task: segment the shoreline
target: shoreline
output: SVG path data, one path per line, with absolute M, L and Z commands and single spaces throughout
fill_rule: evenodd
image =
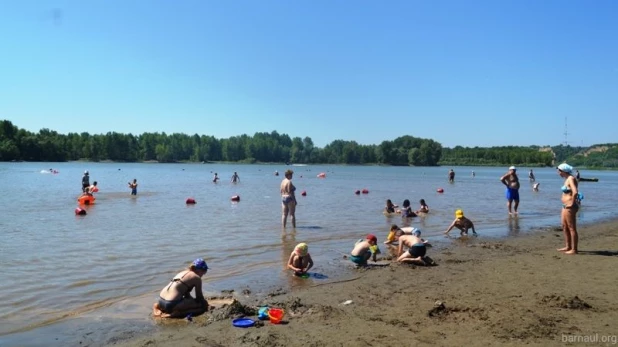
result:
M 579 227 L 581 253 L 570 257 L 555 250 L 563 245 L 562 232 L 554 229 L 540 229 L 519 237 L 499 240 L 478 238 L 461 239 L 439 251 L 431 250 L 427 254 L 439 265 L 430 267 L 393 264 L 387 267 L 356 270 L 356 276 L 331 283 L 317 283 L 308 288 L 272 295 L 259 303 L 286 309 L 285 325 L 274 325 L 265 321 L 264 326 L 241 329 L 232 327 L 229 317 L 219 320 L 208 318 L 217 316 L 217 311 L 195 318 L 192 324 L 179 326 L 173 322 L 160 324 L 157 332 L 148 336 L 136 336 L 120 341 L 114 341 L 114 345 L 130 347 L 138 346 L 189 345 L 201 342 L 211 346 L 244 345 L 250 346 L 355 345 L 408 345 L 412 344 L 467 345 L 521 345 L 558 346 L 582 336 L 617 336 L 614 323 L 618 320 L 618 290 L 615 285 L 614 263 L 618 256 L 618 218 Z M 258 304 L 247 300 L 247 306 Z M 353 300 L 350 305 L 343 305 L 347 300 Z
M 563 245 L 562 232 L 550 226 L 533 230 L 517 237 L 457 239 L 447 246 L 430 249 L 428 255 L 439 265 L 425 268 L 394 263 L 386 267 L 353 270 L 351 277 L 339 277 L 329 282 L 315 282 L 307 287 L 275 290 L 263 296 L 235 293 L 241 304 L 233 311 L 225 307 L 195 318 L 192 323 L 182 320 L 162 320 L 153 327 L 152 317 L 133 317 L 120 328 L 104 330 L 117 322 L 107 322 L 98 326 L 92 324 L 69 341 L 57 341 L 58 345 L 77 344 L 88 346 L 112 345 L 129 346 L 187 345 L 209 341 L 211 346 L 228 346 L 230 341 L 237 341 L 234 345 L 268 346 L 333 345 L 409 345 L 413 339 L 416 344 L 462 345 L 526 344 L 539 345 L 562 345 L 561 335 L 618 335 L 610 327 L 618 318 L 618 291 L 615 287 L 613 264 L 618 256 L 618 235 L 613 234 L 618 227 L 618 218 L 579 226 L 581 255 L 568 256 L 554 250 Z M 265 303 L 286 309 L 285 325 L 273 325 L 267 322 L 261 327 L 242 329 L 232 327 L 230 316 Z M 52 342 L 59 331 L 51 327 L 35 334 Z M 122 305 L 142 305 L 152 297 L 128 298 Z M 341 305 L 348 300 L 353 300 L 351 305 Z M 439 300 L 444 305 L 434 307 Z M 23 346 L 36 344 L 18 343 Z M 92 312 L 86 316 L 98 316 Z

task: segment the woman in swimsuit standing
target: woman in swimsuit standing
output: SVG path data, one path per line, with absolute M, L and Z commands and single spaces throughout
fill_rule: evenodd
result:
M 208 303 L 203 294 L 202 289 L 202 277 L 207 273 L 208 269 L 206 262 L 202 259 L 198 258 L 185 270 L 175 275 L 168 285 L 161 290 L 158 301 L 153 306 L 153 316 L 163 318 L 183 318 L 190 314 L 196 315 L 205 312 L 208 308 Z M 190 294 L 195 287 L 195 299 Z
M 561 200 L 563 206 L 561 214 L 561 221 L 563 232 L 565 239 L 565 247 L 559 249 L 557 250 L 563 252 L 566 254 L 577 254 L 578 246 L 578 235 L 576 227 L 576 215 L 579 208 L 579 205 L 577 201 L 578 191 L 578 183 L 575 177 L 572 175 L 573 169 L 570 165 L 564 163 L 557 166 L 558 174 L 565 179 L 564 185 L 561 188 L 562 193 Z
M 295 192 L 296 188 L 291 181 L 293 174 L 293 170 L 287 170 L 285 173 L 285 177 L 281 183 L 280 191 L 282 198 L 282 225 L 285 229 L 288 215 L 292 216 L 291 217 L 292 226 L 296 229 L 295 209 L 296 205 Z

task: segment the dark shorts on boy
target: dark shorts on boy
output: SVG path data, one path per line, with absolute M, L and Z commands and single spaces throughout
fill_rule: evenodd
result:
M 426 248 L 425 244 L 419 243 L 417 243 L 408 249 L 408 253 L 414 258 L 423 257 L 426 255 Z

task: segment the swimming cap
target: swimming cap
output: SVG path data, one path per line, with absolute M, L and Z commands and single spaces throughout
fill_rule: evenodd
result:
M 413 228 L 412 231 L 412 235 L 419 237 L 421 234 L 421 230 L 417 228 Z
M 209 269 L 206 263 L 202 258 L 199 258 L 194 261 L 193 261 L 192 265 L 197 269 L 202 270 L 207 270 Z
M 573 167 L 565 163 L 561 164 L 556 168 L 559 170 L 566 173 L 571 174 L 573 170 Z
M 515 166 L 511 166 L 510 165 L 509 170 L 516 170 L 516 167 Z
M 305 243 L 299 243 L 295 248 L 294 250 L 296 254 L 297 254 L 300 256 L 306 256 L 308 253 L 308 245 Z
M 460 218 L 464 216 L 463 210 L 459 209 L 455 211 L 455 214 L 456 218 Z
M 376 236 L 372 234 L 368 234 L 366 238 L 368 240 L 373 241 L 377 243 L 377 238 Z
M 90 173 L 86 170 L 85 172 L 84 170 L 84 174 L 88 174 Z

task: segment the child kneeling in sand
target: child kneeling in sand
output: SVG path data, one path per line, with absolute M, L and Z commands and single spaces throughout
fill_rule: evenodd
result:
M 472 221 L 465 217 L 462 210 L 459 209 L 455 211 L 455 219 L 444 233 L 447 234 L 455 227 L 461 231 L 460 235 L 468 234 L 468 230 L 471 229 L 474 235 L 477 235 Z
M 431 245 L 424 239 L 420 238 L 421 231 L 417 229 L 410 234 L 404 234 L 398 237 L 399 244 L 398 249 L 398 262 L 411 263 L 421 265 L 427 265 L 424 259 L 426 255 L 426 248 Z M 404 246 L 409 248 L 404 252 Z
M 377 237 L 372 234 L 368 234 L 365 240 L 361 240 L 357 241 L 349 257 L 350 260 L 356 264 L 362 266 L 366 266 L 370 257 L 375 263 L 377 260 L 377 254 L 381 252 L 377 246 Z
M 296 276 L 301 276 L 307 273 L 309 269 L 313 267 L 313 261 L 308 251 L 308 245 L 305 243 L 299 243 L 291 254 L 288 263 L 287 267 L 292 270 Z
M 208 308 L 208 303 L 203 294 L 202 289 L 202 276 L 206 274 L 209 268 L 203 259 L 198 258 L 191 264 L 187 270 L 182 271 L 172 278 L 169 284 L 161 290 L 159 300 L 153 306 L 153 316 L 163 318 L 183 318 L 190 314 L 195 315 L 204 313 Z M 190 294 L 194 287 L 196 298 L 193 298 Z

